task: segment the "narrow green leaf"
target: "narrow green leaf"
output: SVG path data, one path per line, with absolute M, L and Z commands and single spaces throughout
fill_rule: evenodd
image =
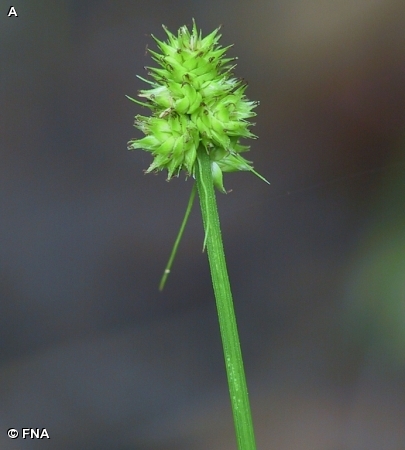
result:
M 163 275 L 159 284 L 159 290 L 161 291 L 163 290 L 168 277 L 171 271 L 171 268 L 179 246 L 182 237 L 184 232 L 185 227 L 188 221 L 189 217 L 194 201 L 197 189 L 196 188 L 196 184 L 194 184 L 191 192 L 185 214 L 177 236 L 170 255 L 169 259 L 164 271 Z

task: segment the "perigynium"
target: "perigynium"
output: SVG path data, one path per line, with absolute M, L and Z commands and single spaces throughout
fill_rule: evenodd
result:
M 198 148 L 202 145 L 209 156 L 214 184 L 221 192 L 225 192 L 222 172 L 251 171 L 266 181 L 254 171 L 251 163 L 240 155 L 250 148 L 240 143 L 241 138 L 257 138 L 249 129 L 252 123 L 247 120 L 257 115 L 253 110 L 259 103 L 248 100 L 244 93 L 247 86 L 246 82 L 232 76 L 233 62 L 236 58 L 226 58 L 225 53 L 231 46 L 222 48 L 218 43 L 221 36 L 218 28 L 203 39 L 193 19 L 191 31 L 185 26 L 181 27 L 176 36 L 163 26 L 168 38 L 166 42 L 160 40 L 153 36 L 161 53 L 149 49 L 153 60 L 161 67 L 146 67 L 152 80 L 139 78 L 150 85 L 150 89 L 140 90 L 138 95 L 145 101 L 141 101 L 128 97 L 133 101 L 152 110 L 152 116 L 136 115 L 134 125 L 145 134 L 144 138 L 131 140 L 128 144 L 128 149 L 142 149 L 151 153 L 154 158 L 146 172 L 168 170 L 168 181 L 183 170 L 190 176 L 195 177 L 197 153 Z

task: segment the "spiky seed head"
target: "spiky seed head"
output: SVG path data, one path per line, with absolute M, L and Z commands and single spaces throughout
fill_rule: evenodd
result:
M 198 146 L 202 145 L 210 156 L 214 183 L 218 189 L 225 193 L 222 172 L 243 171 L 254 171 L 250 161 L 243 158 L 240 154 L 250 148 L 239 143 L 240 138 L 257 138 L 248 130 L 252 124 L 247 120 L 256 115 L 253 110 L 259 102 L 248 101 L 245 96 L 246 83 L 232 76 L 233 59 L 224 57 L 230 46 L 223 48 L 218 43 L 221 36 L 218 28 L 203 39 L 194 22 L 190 31 L 185 25 L 179 29 L 176 37 L 163 25 L 167 38 L 166 42 L 153 37 L 161 53 L 149 50 L 153 59 L 160 67 L 147 67 L 152 80 L 140 79 L 148 83 L 151 87 L 140 91 L 138 95 L 145 101 L 129 99 L 148 108 L 153 112 L 151 116 L 136 115 L 135 126 L 145 134 L 144 138 L 131 140 L 128 144 L 128 149 L 142 149 L 151 153 L 154 159 L 146 172 L 167 170 L 169 179 L 183 171 L 194 177 Z

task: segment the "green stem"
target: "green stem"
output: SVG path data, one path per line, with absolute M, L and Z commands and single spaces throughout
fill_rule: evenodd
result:
M 246 382 L 234 308 L 221 235 L 220 226 L 209 157 L 204 148 L 198 150 L 196 178 L 205 232 L 205 238 L 218 315 L 230 395 L 236 434 L 238 447 L 239 450 L 255 450 L 256 448 L 253 426 Z

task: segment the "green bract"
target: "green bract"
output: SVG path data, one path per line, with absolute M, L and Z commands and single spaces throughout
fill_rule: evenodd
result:
M 259 102 L 248 101 L 244 94 L 247 84 L 241 80 L 232 77 L 231 72 L 235 65 L 229 64 L 234 59 L 223 57 L 229 47 L 222 48 L 218 43 L 221 36 L 218 28 L 203 39 L 194 22 L 190 32 L 186 26 L 180 27 L 177 37 L 163 26 L 168 38 L 165 43 L 152 36 L 162 53 L 149 50 L 153 60 L 159 64 L 160 68 L 146 67 L 154 81 L 139 78 L 149 84 L 152 88 L 139 91 L 139 96 L 146 101 L 140 101 L 127 97 L 135 102 L 151 109 L 152 116 L 136 115 L 134 125 L 146 135 L 141 139 L 130 140 L 128 149 L 143 149 L 154 155 L 154 160 L 146 172 L 168 169 L 168 179 L 178 175 L 182 169 L 189 175 L 194 176 L 198 149 L 201 144 L 210 157 L 213 179 L 217 188 L 224 192 L 222 172 L 242 171 L 252 171 L 257 175 L 250 163 L 239 154 L 250 149 L 238 142 L 242 138 L 257 138 L 248 129 L 252 125 L 247 119 L 256 115 L 253 110 Z

